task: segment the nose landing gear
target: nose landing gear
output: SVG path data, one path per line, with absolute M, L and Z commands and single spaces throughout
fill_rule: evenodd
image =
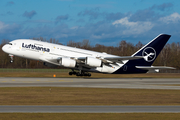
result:
M 10 63 L 13 63 L 13 55 L 9 55 L 11 60 L 10 59 Z

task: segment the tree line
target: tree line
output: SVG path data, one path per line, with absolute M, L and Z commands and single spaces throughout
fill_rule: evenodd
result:
M 143 45 L 140 41 L 136 44 L 133 44 L 124 40 L 120 41 L 117 45 L 118 46 L 107 46 L 99 44 L 93 45 L 91 45 L 89 40 L 83 40 L 80 42 L 76 42 L 72 40 L 71 40 L 67 42 L 67 46 L 68 46 L 85 49 L 100 52 L 104 52 L 110 54 L 121 56 L 130 56 L 142 47 L 143 47 Z M 169 43 L 165 45 L 165 46 L 158 57 L 153 64 L 153 65 L 162 66 L 169 66 L 174 67 L 179 70 L 180 66 L 180 45 L 178 41 L 178 43 L 172 42 L 174 43 Z M 44 67 L 43 62 L 41 62 L 27 59 L 14 56 L 14 62 L 12 63 L 10 63 L 10 59 L 9 55 L 3 52 L 1 48 L 0 50 L 0 68 L 49 68 L 45 66 Z M 38 38 L 34 38 L 32 39 L 44 41 L 52 43 L 60 44 L 62 43 L 58 43 L 58 40 L 54 39 L 48 39 L 50 40 L 45 39 L 42 37 Z M 9 42 L 9 40 L 5 39 L 4 38 L 1 42 L 0 47 L 2 48 L 3 45 Z

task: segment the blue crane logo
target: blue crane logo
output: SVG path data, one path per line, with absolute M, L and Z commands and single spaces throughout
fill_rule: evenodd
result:
M 153 62 L 151 61 L 155 60 L 156 56 L 156 52 L 154 48 L 150 47 L 148 47 L 144 49 L 142 53 L 142 56 L 144 56 L 144 59 L 148 62 Z

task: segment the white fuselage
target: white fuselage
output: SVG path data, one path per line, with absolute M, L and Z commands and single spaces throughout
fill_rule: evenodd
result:
M 69 75 L 76 74 L 76 76 L 90 76 L 92 75 L 86 72 L 99 72 L 103 73 L 122 74 L 129 74 L 140 73 L 155 72 L 159 71 L 161 69 L 175 69 L 171 67 L 161 66 L 151 66 L 171 36 L 171 35 L 164 34 L 160 34 L 132 55 L 130 56 L 117 56 L 104 53 L 97 52 L 71 47 L 55 44 L 39 41 L 27 39 L 21 39 L 15 40 L 7 44 L 2 47 L 2 50 L 10 55 L 11 59 L 12 60 L 9 62 L 13 62 L 13 55 L 30 59 L 32 59 L 45 62 L 44 63 L 44 65 L 49 66 L 56 65 L 65 67 L 73 69 L 72 70 L 72 72 L 69 72 Z M 79 70 L 78 72 L 74 71 L 74 69 Z
M 61 58 L 74 58 L 72 59 L 87 57 L 99 58 L 110 57 L 117 57 L 117 56 L 104 53 L 96 52 L 88 50 L 81 49 L 73 47 L 69 47 L 67 46 L 50 43 L 40 41 L 25 39 L 19 39 L 11 42 L 10 43 L 12 44 L 8 44 L 4 45 L 2 49 L 7 53 L 11 55 L 13 55 L 25 58 L 41 61 L 49 63 L 56 65 L 60 65 L 59 64 L 56 60 L 56 59 Z M 89 69 L 88 70 L 88 71 L 95 72 L 112 73 L 121 67 L 124 64 L 116 63 L 118 64 L 104 65 L 100 67 L 93 67 Z M 80 66 L 77 68 L 73 68 L 76 69 L 87 70 L 87 69 Z M 54 58 L 54 62 L 53 60 Z

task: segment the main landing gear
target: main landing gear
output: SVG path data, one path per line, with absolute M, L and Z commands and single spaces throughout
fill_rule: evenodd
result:
M 86 72 L 85 72 L 81 70 L 78 72 L 77 72 L 73 70 L 70 72 L 69 71 L 69 75 L 84 76 L 89 76 L 90 78 L 91 74 Z

